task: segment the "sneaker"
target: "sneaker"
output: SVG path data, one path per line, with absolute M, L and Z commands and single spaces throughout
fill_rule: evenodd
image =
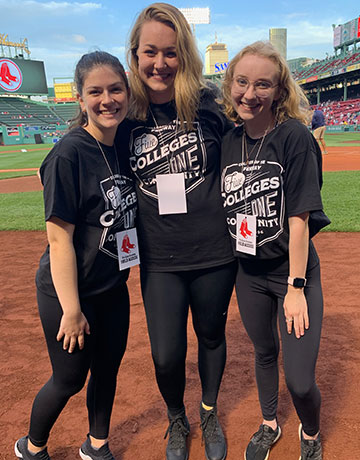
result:
M 225 460 L 227 453 L 227 448 L 225 438 L 217 416 L 217 410 L 216 406 L 209 410 L 204 409 L 200 403 L 200 414 L 202 434 L 202 438 L 205 443 L 205 454 L 207 460 Z
M 89 435 L 86 440 L 82 445 L 79 451 L 80 457 L 84 460 L 115 460 L 115 459 L 109 448 L 108 443 L 104 444 L 101 448 L 97 449 L 93 448 L 91 444 L 90 437 L 89 439 Z
M 281 435 L 281 430 L 279 425 L 275 431 L 267 425 L 261 424 L 258 431 L 253 435 L 248 445 L 244 456 L 245 460 L 266 460 L 268 459 L 271 447 L 277 442 Z
M 299 428 L 299 438 L 301 442 L 301 455 L 299 460 L 322 460 L 322 448 L 321 444 L 320 433 L 316 440 L 307 440 L 303 438 L 302 430 L 302 426 L 300 423 Z
M 14 448 L 15 452 L 15 454 L 18 458 L 26 460 L 51 460 L 46 448 L 42 450 L 36 454 L 32 454 L 28 449 L 28 436 L 25 436 L 16 441 Z
M 166 460 L 188 460 L 188 451 L 186 441 L 188 435 L 190 431 L 190 426 L 184 410 L 183 412 L 176 416 L 172 416 L 168 413 L 169 422 L 169 426 L 165 434 L 164 439 L 169 435 L 169 438 L 166 450 Z

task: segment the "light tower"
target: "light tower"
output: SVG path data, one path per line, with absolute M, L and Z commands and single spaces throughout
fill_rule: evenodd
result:
M 180 8 L 180 10 L 185 17 L 188 22 L 191 26 L 193 31 L 194 36 L 195 34 L 195 25 L 198 24 L 210 24 L 210 10 L 209 6 L 204 8 Z

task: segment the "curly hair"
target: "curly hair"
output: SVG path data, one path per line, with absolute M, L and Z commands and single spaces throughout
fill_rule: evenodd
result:
M 297 84 L 292 76 L 286 61 L 270 42 L 262 41 L 258 41 L 243 48 L 231 61 L 227 67 L 222 87 L 222 93 L 223 97 L 220 102 L 224 105 L 224 114 L 231 120 L 235 122 L 242 122 L 233 105 L 231 95 L 231 89 L 233 81 L 235 67 L 241 58 L 247 55 L 255 55 L 269 59 L 277 66 L 279 81 L 278 85 L 279 91 L 279 96 L 277 100 L 273 102 L 272 109 L 277 123 L 281 123 L 290 118 L 297 119 L 303 123 L 308 125 L 310 112 L 308 99 L 298 84 Z
M 146 88 L 139 74 L 137 53 L 139 45 L 142 26 L 145 22 L 154 21 L 160 22 L 173 29 L 176 33 L 176 50 L 178 61 L 178 67 L 174 83 L 174 96 L 177 113 L 182 127 L 184 127 L 184 122 L 187 121 L 187 128 L 191 129 L 196 116 L 200 97 L 200 91 L 205 85 L 202 75 L 202 60 L 197 49 L 195 40 L 190 27 L 187 21 L 181 12 L 175 7 L 166 3 L 154 3 L 145 8 L 138 16 L 130 34 L 128 53 L 128 63 L 130 72 L 129 78 L 131 90 L 131 97 L 129 117 L 133 119 L 146 120 L 150 101 Z

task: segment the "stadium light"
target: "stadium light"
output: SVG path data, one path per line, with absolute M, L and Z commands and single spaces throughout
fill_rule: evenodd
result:
M 194 7 L 196 8 L 180 8 L 180 10 L 185 17 L 189 24 L 192 26 L 193 32 L 195 35 L 195 25 L 198 24 L 210 24 L 210 7 L 200 8 Z

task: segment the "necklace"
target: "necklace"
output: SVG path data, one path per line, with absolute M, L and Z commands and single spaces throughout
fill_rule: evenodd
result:
M 149 106 L 149 111 L 151 115 L 158 133 L 159 142 L 160 146 L 164 146 L 166 141 L 169 137 L 167 134 L 162 134 L 160 131 L 161 129 L 157 122 L 157 121 L 153 112 L 150 105 Z M 175 150 L 171 152 L 166 156 L 168 165 L 169 167 L 169 172 L 171 172 L 171 163 L 175 154 Z M 174 139 L 176 139 L 178 134 L 178 130 L 179 120 L 178 115 L 176 112 L 175 129 Z
M 244 128 L 242 138 L 242 166 L 243 164 L 244 166 L 244 159 L 245 161 L 244 155 L 246 158 L 246 165 L 247 167 L 252 153 L 257 145 L 259 141 L 259 138 L 249 153 L 248 152 L 246 138 L 246 131 L 244 126 Z M 260 144 L 254 159 L 253 164 L 257 161 L 258 156 L 260 152 L 264 142 L 264 140 L 269 130 L 269 126 L 265 131 L 261 139 Z M 252 178 L 252 174 L 251 173 L 250 179 Z M 243 165 L 242 167 L 242 171 L 243 169 Z
M 95 138 L 97 144 L 99 149 L 101 152 L 103 157 L 111 176 L 111 178 L 115 183 L 115 176 L 111 168 L 104 151 L 101 146 L 98 140 Z M 120 173 L 120 168 L 118 160 L 117 152 L 115 144 L 114 143 L 115 159 L 116 165 L 118 172 L 119 175 Z
M 253 152 L 258 144 L 260 140 L 261 139 L 257 139 L 255 143 L 252 147 L 249 153 L 248 150 L 248 146 L 246 140 L 246 133 L 245 135 L 245 151 L 246 161 L 246 165 L 248 165 L 249 159 L 251 156 Z
M 154 122 L 156 128 L 159 130 L 160 127 L 159 126 L 150 105 L 149 106 L 149 111 L 151 115 Z M 176 126 L 175 135 L 176 138 L 178 127 L 178 120 L 179 122 L 178 114 L 177 114 L 175 122 Z M 159 136 L 160 138 L 160 133 Z

